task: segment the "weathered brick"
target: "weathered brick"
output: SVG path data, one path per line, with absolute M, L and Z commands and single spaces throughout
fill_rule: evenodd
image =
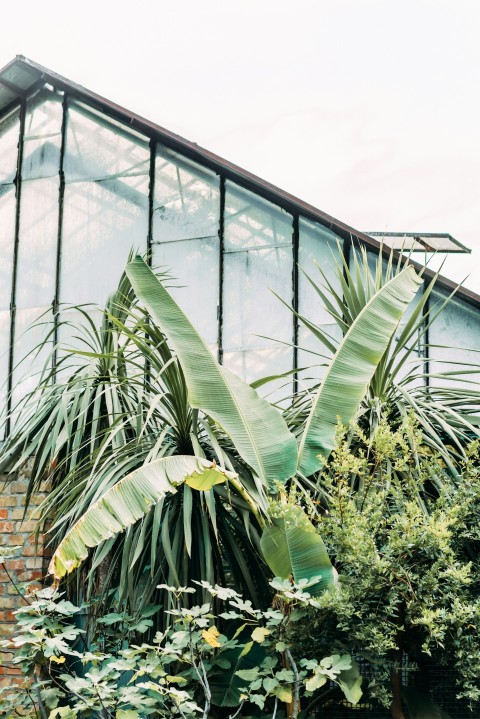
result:
M 40 580 L 43 575 L 42 571 L 38 570 L 27 570 L 17 574 L 17 580 L 20 582 L 25 582 L 29 581 Z
M 28 487 L 28 480 L 24 479 L 17 479 L 9 484 L 8 487 L 9 491 L 13 494 L 14 493 L 21 494 L 27 491 Z
M 0 507 L 16 507 L 17 505 L 18 497 L 15 495 L 6 494 L 2 494 L 0 497 Z
M 13 522 L 9 521 L 1 521 L 0 524 L 0 535 L 3 534 L 8 534 L 13 532 L 14 530 L 14 526 Z
M 19 546 L 23 544 L 25 540 L 25 536 L 23 535 L 13 534 L 9 534 L 8 537 L 8 543 L 10 546 L 14 546 L 18 545 Z
M 27 544 L 26 543 L 23 547 L 22 552 L 23 556 L 30 557 L 36 556 L 37 552 L 36 553 L 35 547 Z
M 0 509 L 0 519 L 14 519 L 10 516 L 10 512 L 6 509 Z
M 37 556 L 39 557 L 29 558 L 25 560 L 26 568 L 29 569 L 40 569 L 42 568 L 44 563 L 43 558 L 42 556 Z
M 25 567 L 25 560 L 23 559 L 11 559 L 7 561 L 6 565 L 8 570 L 10 571 L 23 570 Z
M 9 519 L 14 520 L 23 520 L 24 514 L 24 510 L 20 508 L 14 508 L 9 510 Z
M 16 609 L 19 603 L 19 601 L 18 603 L 19 598 L 17 594 L 17 598 L 9 596 L 10 597 L 0 597 L 0 609 Z M 0 633 L 1 635 L 1 631 L 0 629 Z
M 23 682 L 24 681 L 22 677 L 12 676 L 5 676 L 7 677 L 0 678 L 0 688 L 5 687 L 12 688 L 12 686 L 20 686 Z
M 31 521 L 25 520 L 27 521 L 19 521 L 15 523 L 15 532 L 24 532 L 29 535 L 34 532 L 37 527 L 37 523 L 35 521 Z

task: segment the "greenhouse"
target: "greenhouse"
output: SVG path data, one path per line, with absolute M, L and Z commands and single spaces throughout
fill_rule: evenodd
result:
M 152 265 L 172 267 L 180 304 L 224 364 L 250 382 L 268 372 L 272 374 L 313 365 L 307 351 L 309 339 L 287 307 L 281 304 L 275 294 L 304 314 L 316 297 L 301 268 L 313 273 L 313 258 L 327 269 L 338 254 L 339 243 L 348 257 L 350 246 L 363 243 L 374 258 L 379 250 L 378 239 L 365 235 L 187 141 L 131 113 L 20 56 L 0 72 L 1 242 L 1 353 L 0 385 L 6 390 L 13 388 L 13 403 L 32 386 L 31 376 L 43 365 L 44 355 L 37 356 L 33 365 L 16 365 L 41 338 L 26 330 L 35 319 L 50 313 L 58 327 L 68 304 L 102 303 L 113 290 L 132 247 L 142 254 L 150 252 Z M 479 296 L 461 288 L 441 320 L 432 326 L 428 340 L 430 358 L 443 366 L 446 358 L 442 345 L 480 349 Z M 436 300 L 455 290 L 455 284 L 440 278 Z M 328 329 L 329 315 L 317 302 L 315 322 Z M 319 377 L 320 368 L 312 368 L 307 375 Z M 202 305 L 195 300 L 201 287 Z
M 0 496 L 0 638 L 36 622 L 10 589 L 24 582 L 45 583 L 46 589 L 32 589 L 39 615 L 60 609 L 47 649 L 19 639 L 0 672 L 0 686 L 20 685 L 20 665 L 36 687 L 37 716 L 69 719 L 250 716 L 305 717 L 441 717 L 439 706 L 453 713 L 457 689 L 463 712 L 479 706 L 478 678 L 465 667 L 466 655 L 480 670 L 480 647 L 472 632 L 480 617 L 477 512 L 480 505 L 478 446 L 480 296 L 422 265 L 432 254 L 469 251 L 447 233 L 363 233 L 198 146 L 19 55 L 0 71 L 0 471 L 7 479 Z M 81 662 L 101 672 L 106 694 L 74 704 L 91 679 L 77 668 Z M 112 660 L 130 677 L 149 677 L 131 688 L 107 668 Z M 416 714 L 414 692 L 428 688 L 427 714 Z M 314 653 L 294 661 L 297 613 L 300 642 Z M 86 350 L 79 337 L 88 323 L 99 348 Z M 68 377 L 64 360 L 77 352 L 81 366 Z M 149 640 L 149 669 L 136 644 Z M 310 611 L 319 642 L 301 618 Z M 60 683 L 57 662 L 72 672 Z M 43 655 L 41 669 L 31 659 Z

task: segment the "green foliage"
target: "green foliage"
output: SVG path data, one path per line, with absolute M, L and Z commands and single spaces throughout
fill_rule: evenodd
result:
M 398 425 L 409 412 L 413 412 L 425 444 L 434 452 L 440 454 L 452 477 L 459 478 L 459 464 L 465 460 L 465 448 L 473 438 L 478 437 L 478 407 L 480 403 L 479 377 L 480 365 L 458 363 L 455 371 L 439 372 L 427 363 L 426 354 L 429 328 L 452 297 L 434 303 L 432 294 L 436 280 L 434 276 L 411 307 L 398 329 L 390 334 L 384 352 L 366 381 L 368 386 L 358 400 L 361 404 L 357 417 L 363 431 L 369 439 L 375 432 L 382 417 L 388 417 L 391 424 Z M 393 254 L 387 259 L 380 252 L 372 268 L 371 258 L 363 247 L 360 251 L 353 249 L 350 266 L 341 252 L 332 278 L 317 264 L 319 281 L 304 272 L 322 304 L 345 339 L 377 295 L 405 272 L 406 258 L 394 262 Z M 315 390 L 301 391 L 284 413 L 292 432 L 301 437 L 309 421 L 317 396 Z M 317 341 L 317 350 L 308 349 L 314 361 L 325 364 L 324 353 L 329 357 L 339 352 L 338 342 L 315 323 L 314 306 L 307 317 L 297 314 L 300 322 Z M 333 403 L 343 401 L 343 394 L 358 378 L 349 376 L 349 371 L 355 376 L 362 358 L 362 348 L 367 354 L 372 346 L 372 336 L 365 335 L 363 348 L 356 347 L 345 364 L 344 386 L 335 382 Z M 346 424 L 350 421 L 342 407 L 336 414 Z M 379 318 L 379 327 L 384 327 L 386 318 Z M 455 386 L 459 379 L 463 381 L 463 387 Z M 337 283 L 341 288 L 340 294 L 336 288 Z
M 106 492 L 102 497 L 95 502 L 70 530 L 56 550 L 52 558 L 49 571 L 58 579 L 79 566 L 88 555 L 88 547 L 94 547 L 129 527 L 149 512 L 152 506 L 164 499 L 167 494 L 176 492 L 176 487 L 185 483 L 199 491 L 209 491 L 214 486 L 234 478 L 233 474 L 220 469 L 213 463 L 199 457 L 178 455 L 159 459 L 130 473 Z
M 244 706 L 248 715 L 251 705 L 261 708 L 297 703 L 293 716 L 299 716 L 301 697 L 310 703 L 327 682 L 335 682 L 350 701 L 356 702 L 361 698 L 360 680 L 356 666 L 348 655 L 334 655 L 320 659 L 299 653 L 294 638 L 299 626 L 305 619 L 305 608 L 315 605 L 309 594 L 289 582 L 290 597 L 277 587 L 277 607 L 262 611 L 254 608 L 249 600 L 244 601 L 234 590 L 210 586 L 205 580 L 201 585 L 211 598 L 203 605 L 184 607 L 183 598 L 195 589 L 163 586 L 171 595 L 175 608 L 170 610 L 171 624 L 164 632 L 157 632 L 152 643 L 132 641 L 133 636 L 140 637 L 148 627 L 135 625 L 122 613 L 104 615 L 99 624 L 106 627 L 87 651 L 84 646 L 84 631 L 74 619 L 84 611 L 67 601 L 55 589 L 45 589 L 30 596 L 28 606 L 17 611 L 18 629 L 11 642 L 2 643 L 17 650 L 15 662 L 31 680 L 16 693 L 18 706 L 25 706 L 29 718 L 38 715 L 71 719 L 139 719 L 143 717 L 209 717 L 212 706 L 237 708 L 237 716 Z M 8 719 L 15 715 L 12 693 L 6 689 L 0 695 L 0 713 Z M 302 716 L 309 716 L 307 707 Z
M 186 379 L 190 406 L 201 410 L 218 422 L 232 439 L 239 454 L 255 472 L 264 485 L 271 489 L 276 481 L 285 481 L 294 474 L 296 465 L 296 443 L 278 412 L 265 400 L 260 398 L 254 390 L 236 376 L 217 363 L 204 341 L 152 271 L 141 258 L 137 257 L 126 269 L 136 295 L 145 306 L 166 337 L 179 358 Z
M 271 503 L 270 514 L 271 523 L 263 532 L 260 546 L 265 560 L 275 575 L 284 579 L 292 577 L 296 583 L 304 580 L 308 581 L 308 590 L 312 596 L 316 596 L 335 582 L 335 571 L 332 566 L 325 547 L 321 537 L 300 507 L 284 502 Z
M 339 416 L 346 425 L 352 421 L 383 356 L 390 345 L 398 324 L 408 305 L 413 299 L 422 281 L 410 265 L 392 278 L 366 301 L 348 328 L 330 363 L 320 386 L 312 400 L 310 409 L 303 428 L 299 446 L 299 469 L 306 477 L 318 470 L 333 448 L 335 441 L 335 425 Z
M 102 592 L 107 605 L 117 594 L 129 613 L 138 614 L 151 602 L 169 606 L 169 597 L 157 588 L 162 580 L 170 584 L 189 584 L 194 578 L 226 583 L 226 573 L 237 589 L 259 603 L 268 601 L 265 567 L 258 559 L 260 519 L 267 506 L 266 489 L 239 456 L 231 440 L 216 423 L 190 406 L 183 370 L 160 329 L 138 304 L 126 274 L 107 304 L 101 329 L 88 326 L 82 351 L 75 351 L 61 362 L 59 375 L 49 374 L 27 400 L 13 431 L 0 451 L 0 464 L 13 480 L 18 469 L 34 454 L 27 499 L 40 490 L 46 477 L 52 486 L 38 513 L 37 532 L 48 529 L 48 536 L 55 548 L 98 500 L 130 474 L 174 456 L 185 455 L 225 468 L 231 478 L 228 486 L 216 484 L 208 491 L 198 491 L 185 483 L 156 503 L 137 523 L 118 536 L 112 536 L 92 551 L 84 572 L 69 583 L 69 594 L 78 602 Z M 279 414 L 271 410 L 288 433 Z M 158 614 L 155 622 L 164 623 L 163 615 Z
M 351 653 L 364 656 L 376 666 L 376 682 L 370 689 L 373 694 L 388 703 L 390 675 L 406 653 L 412 665 L 421 667 L 429 658 L 457 672 L 459 696 L 476 703 L 480 698 L 480 644 L 478 633 L 480 622 L 480 573 L 477 561 L 472 561 L 472 552 L 478 552 L 479 529 L 480 475 L 478 468 L 478 443 L 473 443 L 463 469 L 463 482 L 457 488 L 439 457 L 422 453 L 422 436 L 408 417 L 395 432 L 382 420 L 366 452 L 353 453 L 347 431 L 339 430 L 339 444 L 320 480 L 329 506 L 317 513 L 317 522 L 331 558 L 340 573 L 340 583 L 320 596 L 318 602 L 324 612 L 315 623 L 314 632 L 323 635 L 329 647 L 333 639 L 343 642 Z M 442 489 L 438 494 L 431 479 L 440 476 Z

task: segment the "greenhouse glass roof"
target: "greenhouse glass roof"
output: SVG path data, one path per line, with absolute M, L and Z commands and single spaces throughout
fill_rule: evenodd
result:
M 82 314 L 70 306 L 85 303 L 102 304 L 115 288 L 132 248 L 148 257 L 154 266 L 171 268 L 175 281 L 170 290 L 222 363 L 251 383 L 266 374 L 284 375 L 293 387 L 319 381 L 326 363 L 319 361 L 311 335 L 287 306 L 302 314 L 315 313 L 315 322 L 337 342 L 336 326 L 302 269 L 315 272 L 314 259 L 332 279 L 340 249 L 352 264 L 352 247 L 365 246 L 372 264 L 380 251 L 387 255 L 391 247 L 400 251 L 466 251 L 451 235 L 401 233 L 365 234 L 212 153 L 19 55 L 0 71 L 0 405 L 10 410 L 33 388 L 53 348 L 72 343 L 71 328 L 89 316 L 94 327 L 100 313 L 91 305 L 86 305 Z M 432 324 L 423 361 L 449 364 L 444 345 L 467 346 L 480 352 L 479 295 L 461 287 L 439 322 Z M 434 301 L 440 303 L 457 288 L 456 283 L 440 276 Z M 435 273 L 425 270 L 425 286 Z

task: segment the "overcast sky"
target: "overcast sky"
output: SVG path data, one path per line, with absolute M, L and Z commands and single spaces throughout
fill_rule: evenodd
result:
M 480 2 L 476 0 L 176 0 L 94 1 L 24 0 L 2 6 L 1 66 L 20 53 L 223 156 L 361 230 L 448 232 L 473 250 L 473 255 L 449 257 L 443 273 L 459 281 L 470 272 L 466 285 L 480 293 Z

